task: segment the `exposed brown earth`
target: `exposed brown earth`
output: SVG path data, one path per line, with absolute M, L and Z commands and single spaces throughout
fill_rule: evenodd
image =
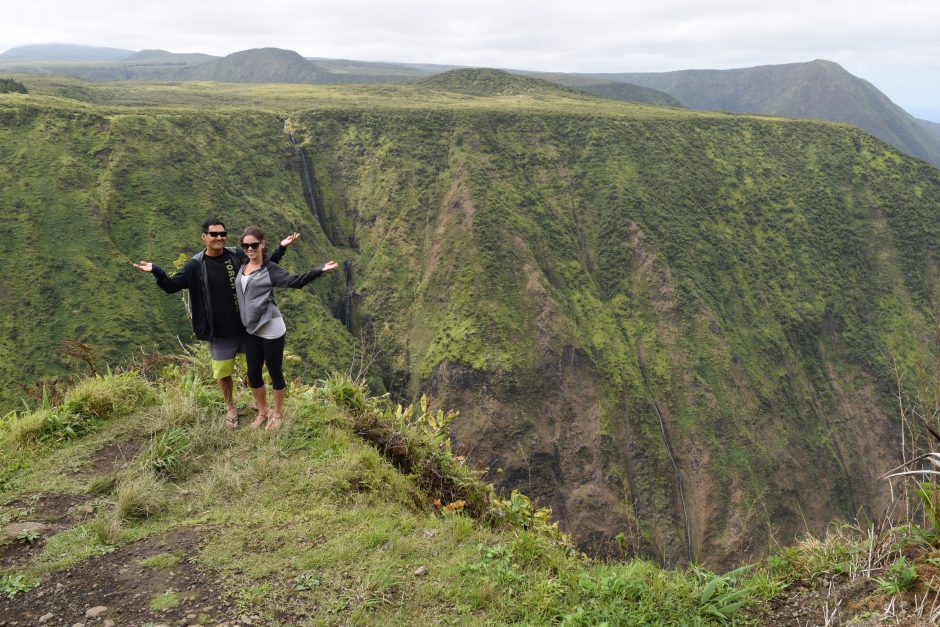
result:
M 879 591 L 876 583 L 869 579 L 853 579 L 845 575 L 838 575 L 831 578 L 824 577 L 812 583 L 801 582 L 790 587 L 758 612 L 751 612 L 749 616 L 756 624 L 792 627 L 826 626 L 831 627 L 850 625 L 857 627 L 876 627 L 886 625 L 905 627 L 922 627 L 939 624 L 940 610 L 936 609 L 936 592 L 930 592 L 921 584 L 910 591 L 891 598 Z
M 146 444 L 146 439 L 137 437 L 129 440 L 112 442 L 95 451 L 86 465 L 77 472 L 76 477 L 86 479 L 118 471 L 126 466 Z
M 37 587 L 27 593 L 18 594 L 12 599 L 0 596 L 0 626 L 37 625 L 41 617 L 53 615 L 42 624 L 71 626 L 77 623 L 102 624 L 109 619 L 114 625 L 175 624 L 217 624 L 237 619 L 232 602 L 221 598 L 219 585 L 212 575 L 195 568 L 188 558 L 193 556 L 204 530 L 193 528 L 183 528 L 161 535 L 147 538 L 100 557 L 87 559 L 63 571 L 52 573 Z M 140 561 L 164 553 L 172 553 L 183 558 L 171 568 L 144 568 Z M 178 607 L 159 612 L 152 611 L 149 606 L 151 599 L 172 590 L 178 594 Z M 98 606 L 107 608 L 93 620 L 88 620 L 87 611 Z

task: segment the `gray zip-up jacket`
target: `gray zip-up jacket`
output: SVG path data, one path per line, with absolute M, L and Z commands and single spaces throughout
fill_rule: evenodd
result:
M 266 260 L 260 268 L 250 275 L 246 287 L 242 286 L 242 277 L 247 265 L 243 265 L 238 271 L 235 284 L 241 318 L 247 332 L 253 334 L 266 323 L 275 318 L 282 317 L 274 299 L 274 287 L 302 288 L 324 273 L 323 264 L 299 275 L 289 272 L 270 260 Z

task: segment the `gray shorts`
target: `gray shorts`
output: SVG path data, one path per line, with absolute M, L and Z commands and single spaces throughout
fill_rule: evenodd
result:
M 243 335 L 233 337 L 219 338 L 209 341 L 210 355 L 212 360 L 220 361 L 233 359 L 237 353 L 245 352 L 242 346 L 243 340 Z

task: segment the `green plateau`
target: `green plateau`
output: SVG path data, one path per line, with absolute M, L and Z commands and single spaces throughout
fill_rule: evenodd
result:
M 898 381 L 911 390 L 929 380 L 937 355 L 935 329 L 940 171 L 847 124 L 695 111 L 603 99 L 539 80 L 494 71 L 459 70 L 409 83 L 378 85 L 257 85 L 198 82 L 89 82 L 73 78 L 15 75 L 30 94 L 0 94 L 0 207 L 8 250 L 0 268 L 0 372 L 9 409 L 44 380 L 69 378 L 81 367 L 63 347 L 76 340 L 101 353 L 99 365 L 175 351 L 191 336 L 179 297 L 165 295 L 130 263 L 147 259 L 166 267 L 199 249 L 198 226 L 207 215 L 222 214 L 231 232 L 259 223 L 272 241 L 295 229 L 304 234 L 282 262 L 296 272 L 331 259 L 349 263 L 349 279 L 335 272 L 303 292 L 278 296 L 288 324 L 289 376 L 308 381 L 337 370 L 364 374 L 375 391 L 409 403 L 426 393 L 435 404 L 461 412 L 451 425 L 454 451 L 502 489 L 517 488 L 553 513 L 578 546 L 600 556 L 628 551 L 666 563 L 733 564 L 834 520 L 881 519 L 890 494 L 880 475 L 901 459 Z M 315 188 L 305 198 L 304 173 Z

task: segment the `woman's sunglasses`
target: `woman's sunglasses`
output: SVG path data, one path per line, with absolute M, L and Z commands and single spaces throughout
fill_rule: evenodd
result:
M 246 250 L 250 249 L 253 250 L 258 249 L 259 245 L 260 247 L 261 242 L 257 242 L 249 243 L 242 242 L 242 245 L 241 243 L 242 248 Z

